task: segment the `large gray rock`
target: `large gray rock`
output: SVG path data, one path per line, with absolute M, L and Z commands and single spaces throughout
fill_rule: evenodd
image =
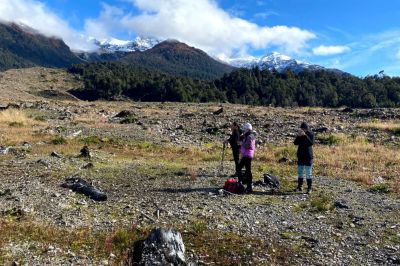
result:
M 174 230 L 168 229 L 157 228 L 153 229 L 147 239 L 143 241 L 137 242 L 132 250 L 128 256 L 127 265 L 141 265 L 145 266 L 156 265 L 188 265 L 185 261 L 185 249 L 183 241 L 180 233 Z

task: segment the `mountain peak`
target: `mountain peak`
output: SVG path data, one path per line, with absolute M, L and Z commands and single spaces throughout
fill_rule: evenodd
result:
M 120 52 L 133 52 L 138 51 L 142 52 L 152 48 L 156 45 L 162 41 L 157 39 L 146 37 L 137 36 L 134 40 L 129 41 L 112 38 L 99 40 L 93 39 L 94 44 L 96 44 L 101 52 L 109 53 Z
M 286 55 L 284 55 L 278 52 L 273 52 L 269 54 L 262 57 L 261 59 L 279 60 L 287 61 L 289 60 L 292 60 L 292 58 Z
M 312 64 L 294 59 L 286 55 L 277 52 L 274 52 L 258 58 L 254 57 L 232 59 L 228 60 L 228 63 L 235 67 L 244 68 L 251 68 L 258 67 L 262 70 L 275 70 L 279 72 L 283 72 L 289 70 L 297 73 L 306 70 L 319 70 L 324 68 L 321 66 Z

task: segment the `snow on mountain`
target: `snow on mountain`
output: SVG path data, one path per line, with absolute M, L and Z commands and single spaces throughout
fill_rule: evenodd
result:
M 108 39 L 98 40 L 94 39 L 93 41 L 99 48 L 101 52 L 111 53 L 118 52 L 125 52 L 144 51 L 150 49 L 156 45 L 161 42 L 161 40 L 150 38 L 136 37 L 134 40 L 130 41 L 121 40 L 113 38 Z
M 314 70 L 323 69 L 323 67 L 318 65 L 311 64 L 290 58 L 291 57 L 275 52 L 262 57 L 256 58 L 258 57 L 236 58 L 227 60 L 227 63 L 235 67 L 242 68 L 253 68 L 258 66 L 262 70 L 275 70 L 279 72 L 284 72 L 282 71 L 290 70 L 297 73 L 302 71 L 306 69 L 309 70 Z

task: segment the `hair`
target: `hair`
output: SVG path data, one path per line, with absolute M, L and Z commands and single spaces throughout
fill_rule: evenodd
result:
M 301 129 L 304 129 L 309 130 L 309 127 L 307 123 L 306 122 L 302 122 L 300 126 Z

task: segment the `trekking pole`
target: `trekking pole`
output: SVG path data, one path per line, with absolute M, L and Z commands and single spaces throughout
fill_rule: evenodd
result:
M 226 143 L 224 141 L 223 146 L 221 159 L 220 170 L 222 173 L 224 166 L 224 160 L 226 147 Z

